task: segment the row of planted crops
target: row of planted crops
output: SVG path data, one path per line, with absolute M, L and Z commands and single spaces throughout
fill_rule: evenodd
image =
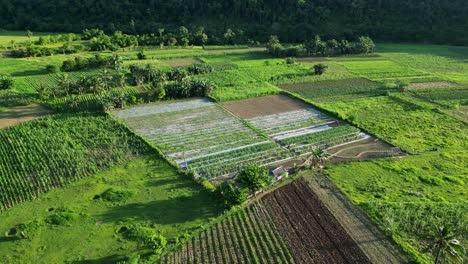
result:
M 108 168 L 113 165 L 126 161 L 134 157 L 149 151 L 148 147 L 121 126 L 106 116 L 81 114 L 83 115 L 58 115 L 22 124 L 9 128 L 0 131 L 0 211 L 22 202 L 34 198 L 39 194 Z
M 142 106 L 121 110 L 114 111 L 113 115 L 124 122 L 129 128 L 155 145 L 169 158 L 173 160 L 183 168 L 193 170 L 200 176 L 210 179 L 236 173 L 247 163 L 254 163 L 260 165 L 268 165 L 277 164 L 311 152 L 313 147 L 317 146 L 326 148 L 366 137 L 356 128 L 338 123 L 328 116 L 312 108 L 307 108 L 268 115 L 260 116 L 245 120 L 240 119 L 227 111 L 222 107 L 206 99 L 197 99 L 193 100 Z
M 212 226 L 212 227 L 201 232 L 173 254 L 167 256 L 162 259 L 162 263 L 294 263 L 294 260 L 287 246 L 269 215 L 260 204 L 256 204 L 227 218 L 223 221 Z

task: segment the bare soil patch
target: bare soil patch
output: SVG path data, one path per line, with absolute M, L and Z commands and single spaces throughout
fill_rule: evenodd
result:
M 311 108 L 308 105 L 298 100 L 289 97 L 284 95 L 274 95 L 272 96 L 268 96 L 229 102 L 223 103 L 222 102 L 222 106 L 235 115 L 243 119 L 247 119 L 259 116 L 269 115 L 308 108 Z
M 32 104 L 27 106 L 22 106 L 1 112 L 0 113 L 0 129 L 5 128 L 11 126 L 38 118 L 48 114 L 52 114 L 52 111 L 40 105 L 36 104 Z
M 276 224 L 281 235 L 288 244 L 295 262 L 298 263 L 372 263 L 369 259 L 321 201 L 317 195 L 309 188 L 305 180 L 301 179 L 293 183 L 280 188 L 273 192 L 265 196 L 262 200 L 264 206 L 270 214 L 274 223 Z
M 192 64 L 201 62 L 199 59 L 195 58 L 181 58 L 179 59 L 174 59 L 161 61 L 161 64 L 170 66 L 174 67 L 191 65 Z
M 262 47 L 253 47 L 249 48 L 245 48 L 227 49 L 222 49 L 206 50 L 206 52 L 211 53 L 230 53 L 250 51 L 266 51 L 266 48 Z
M 408 88 L 417 89 L 437 88 L 453 87 L 457 87 L 458 85 L 454 83 L 448 82 L 440 81 L 438 82 L 430 82 L 416 83 L 412 83 L 408 85 Z
M 350 202 L 335 186 L 330 180 L 323 176 L 305 177 L 304 179 L 312 190 L 331 213 L 362 250 L 372 263 L 407 263 L 408 261 L 393 243 L 386 238 L 386 237 L 366 215 L 364 212 Z
M 363 160 L 375 158 L 382 158 L 389 157 L 402 156 L 405 154 L 398 148 L 385 143 L 380 140 L 373 137 L 370 138 L 334 147 L 326 150 L 330 155 L 330 161 L 333 163 L 354 160 Z

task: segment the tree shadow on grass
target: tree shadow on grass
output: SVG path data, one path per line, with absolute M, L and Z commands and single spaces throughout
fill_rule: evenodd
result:
M 209 193 L 202 191 L 185 196 L 183 195 L 165 200 L 154 201 L 147 203 L 134 203 L 113 207 L 105 213 L 99 216 L 100 219 L 106 222 L 117 222 L 126 219 L 131 219 L 143 221 L 147 220 L 162 225 L 166 225 L 179 224 L 192 221 L 214 217 L 222 213 L 223 209 L 222 204 Z
M 47 71 L 45 69 L 42 69 L 38 70 L 31 70 L 15 72 L 12 73 L 11 76 L 16 77 L 20 77 L 36 75 L 43 75 L 47 74 Z
M 12 237 L 14 236 L 10 237 L 6 236 L 1 236 L 0 239 L 0 243 L 5 242 L 11 242 L 16 240 L 20 240 L 19 239 L 18 237 Z
M 85 260 L 73 261 L 69 263 L 76 264 L 91 264 L 116 263 L 127 260 L 127 257 L 120 255 L 110 255 L 112 256 L 108 256 L 96 259 L 89 260 Z

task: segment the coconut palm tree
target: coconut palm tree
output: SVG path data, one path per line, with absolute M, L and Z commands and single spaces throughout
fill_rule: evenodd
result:
M 323 164 L 323 162 L 327 160 L 327 157 L 328 155 L 325 150 L 317 147 L 316 147 L 312 149 L 313 164 L 315 168 L 316 167 Z
M 434 257 L 434 264 L 445 263 L 463 263 L 465 256 L 466 252 L 464 247 L 463 247 L 458 239 L 456 239 L 456 235 L 453 231 L 451 227 L 445 226 L 439 226 L 429 235 L 428 240 L 429 244 L 426 251 L 430 251 Z

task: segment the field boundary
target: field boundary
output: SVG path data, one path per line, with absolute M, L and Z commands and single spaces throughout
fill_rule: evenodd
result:
M 380 229 L 364 211 L 354 204 L 338 189 L 334 183 L 322 174 L 311 176 L 304 176 L 303 178 L 308 184 L 312 191 L 319 197 L 322 202 L 335 217 L 337 220 L 373 263 L 409 263 L 408 257 L 399 246 Z

